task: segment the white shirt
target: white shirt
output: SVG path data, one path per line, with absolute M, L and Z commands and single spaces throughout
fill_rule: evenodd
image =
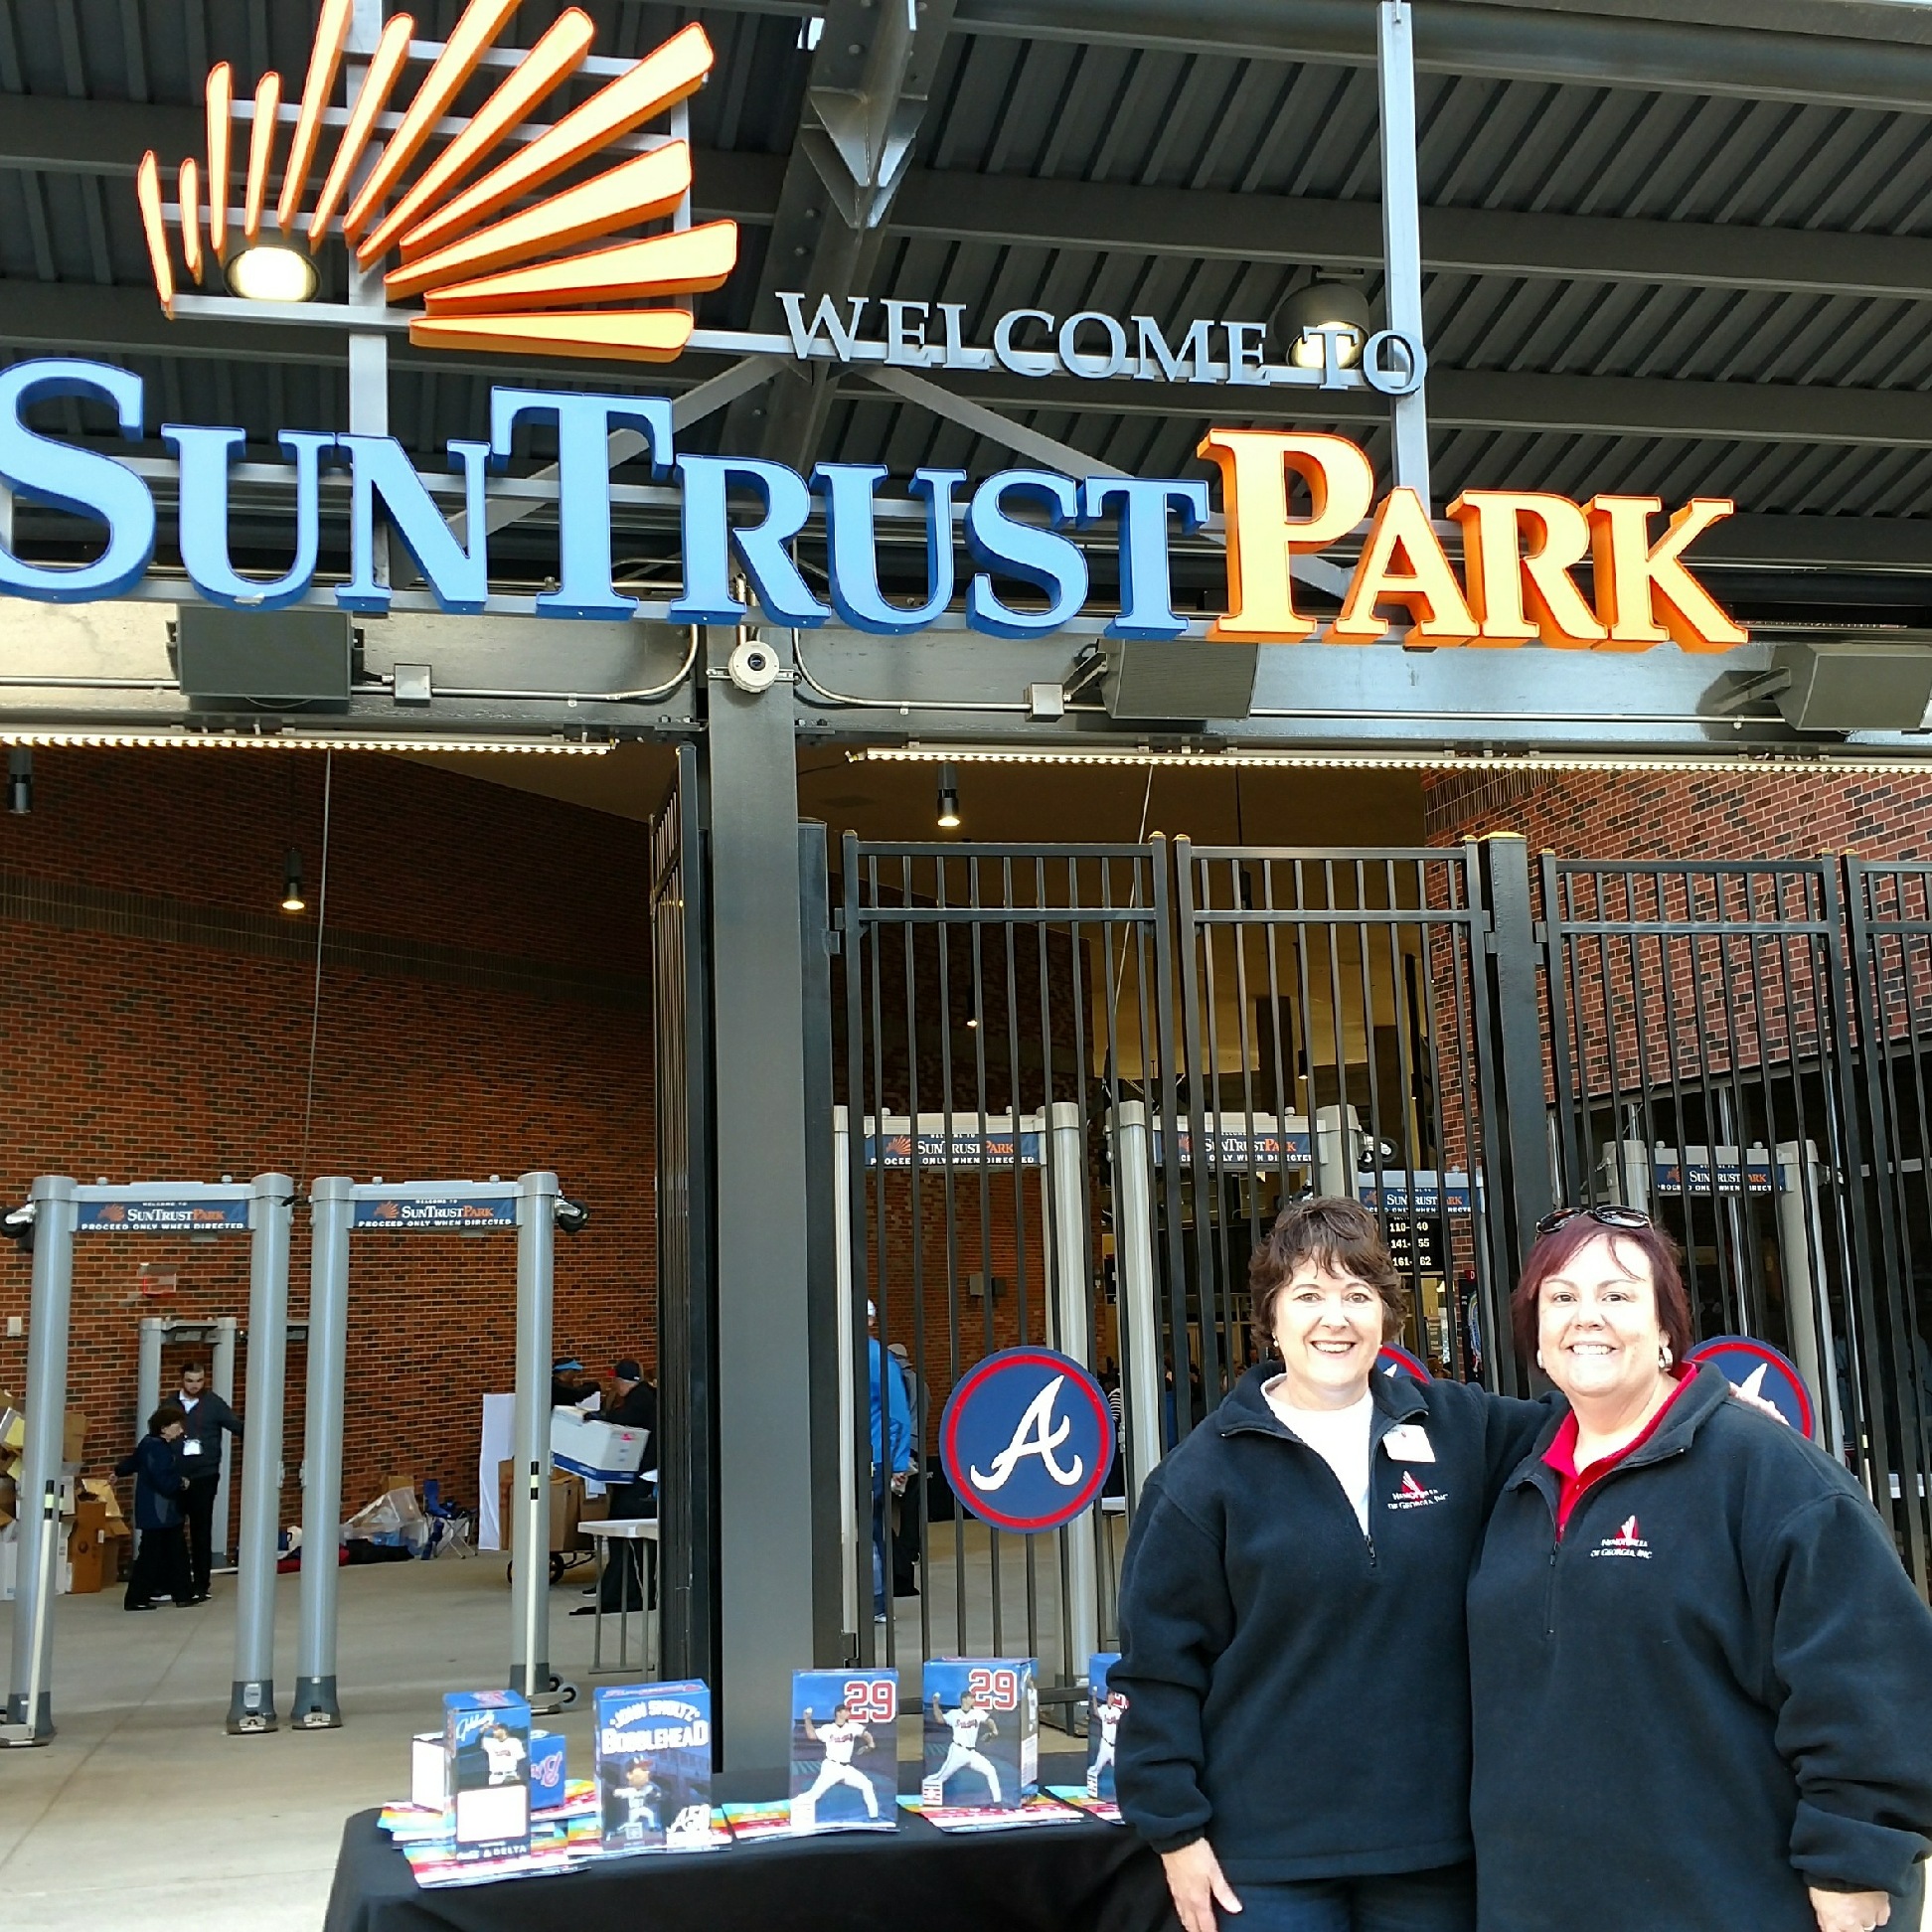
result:
M 834 1764 L 851 1765 L 856 1743 L 864 1732 L 864 1726 L 855 1720 L 850 1719 L 818 1727 L 817 1736 L 823 1746 L 826 1762 Z
M 949 1728 L 956 1743 L 968 1750 L 976 1748 L 981 1732 L 991 1720 L 991 1713 L 979 1707 L 970 1710 L 957 1708 L 950 1712 L 942 1712 L 942 1720 Z
M 1295 1406 L 1285 1397 L 1286 1376 L 1276 1376 L 1261 1391 L 1277 1418 L 1330 1465 L 1352 1506 L 1366 1536 L 1368 1530 L 1370 1443 L 1373 1414 L 1372 1394 L 1365 1393 L 1357 1403 L 1341 1410 L 1312 1410 Z

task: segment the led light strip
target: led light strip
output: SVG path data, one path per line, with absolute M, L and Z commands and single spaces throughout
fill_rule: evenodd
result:
M 451 737 L 427 734 L 356 736 L 286 730 L 260 734 L 174 731 L 170 732 L 46 728 L 0 727 L 0 743 L 8 746 L 53 747 L 264 750 L 319 750 L 476 752 L 578 756 L 601 756 L 613 749 L 612 742 L 557 739 Z
M 1732 772 L 1774 777 L 1903 773 L 1923 775 L 1932 770 L 1932 756 L 1795 754 L 1785 751 L 1704 755 L 1665 754 L 1527 753 L 1459 754 L 1453 751 L 1235 751 L 1050 748 L 1014 748 L 921 745 L 870 746 L 848 752 L 849 761 L 974 764 L 1024 764 L 1203 768 L 1397 769 L 1439 771 L 1489 770 L 1515 772 Z

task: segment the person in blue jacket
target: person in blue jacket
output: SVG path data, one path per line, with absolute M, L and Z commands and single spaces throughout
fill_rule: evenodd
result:
M 1405 1316 L 1405 1293 L 1370 1212 L 1350 1200 L 1316 1199 L 1289 1208 L 1254 1255 L 1250 1268 L 1254 1329 L 1276 1349 L 1154 1470 L 1140 1502 L 1122 1570 L 1120 1659 L 1107 1680 L 1128 1701 L 1117 1732 L 1116 1781 L 1122 1813 L 1161 1856 L 1183 1932 L 1239 1924 L 1243 1932 L 1466 1932 L 1474 1924 L 1465 1588 L 1493 1500 L 1549 1412 L 1460 1383 L 1376 1372 L 1380 1348 Z
M 1932 1824 L 1932 1615 L 1905 1573 L 1890 1531 L 1848 1472 L 1774 1416 L 1736 1399 L 1716 1367 L 1686 1369 L 1691 1320 L 1672 1241 L 1639 1210 L 1608 1207 L 1562 1210 L 1543 1221 L 1512 1304 L 1519 1349 L 1533 1354 L 1562 1398 L 1498 1501 L 1468 1594 L 1475 1733 L 1473 1807 L 1482 1932 L 1863 1932 L 1882 1925 L 1917 1932 Z
M 870 1431 L 873 1506 L 872 1523 L 875 1622 L 885 1621 L 887 1605 L 885 1530 L 887 1494 L 902 1495 L 909 1480 L 912 1461 L 911 1421 L 904 1381 L 894 1361 L 888 1367 L 877 1331 L 877 1305 L 868 1301 L 869 1332 Z
M 124 1610 L 141 1611 L 156 1608 L 162 1596 L 171 1596 L 177 1606 L 187 1607 L 196 1601 L 183 1513 L 186 1486 L 179 1446 L 186 1429 L 186 1415 L 178 1403 L 163 1402 L 149 1418 L 148 1431 L 132 1453 L 116 1467 L 115 1475 L 135 1477 L 134 1520 L 138 1543 L 124 1594 Z

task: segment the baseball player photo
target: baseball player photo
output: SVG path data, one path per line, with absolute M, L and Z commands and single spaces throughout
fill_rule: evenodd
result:
M 490 1786 L 501 1786 L 518 1782 L 520 1769 L 528 1755 L 524 1742 L 512 1735 L 504 1725 L 498 1723 L 481 1738 L 481 1748 L 488 1766 L 487 1781 Z
M 923 1679 L 924 1765 L 919 1802 L 928 1809 L 1009 1811 L 1019 1807 L 1038 1788 L 1036 1665 L 1032 1659 L 928 1660 Z
M 861 1677 L 857 1673 L 805 1672 L 795 1674 L 791 1808 L 793 1831 L 802 1833 L 836 1829 L 896 1829 L 896 1679 L 894 1673 L 875 1671 Z
M 455 1855 L 459 1860 L 507 1855 L 530 1848 L 530 1714 L 527 1700 L 513 1691 L 446 1692 L 444 1743 L 448 1790 L 453 1805 Z
M 1090 1659 L 1088 1752 L 1086 1790 L 1089 1797 L 1111 1801 L 1116 1798 L 1115 1765 L 1118 1724 L 1128 1705 L 1125 1693 L 1108 1688 L 1108 1673 L 1119 1660 L 1119 1653 L 1094 1654 Z

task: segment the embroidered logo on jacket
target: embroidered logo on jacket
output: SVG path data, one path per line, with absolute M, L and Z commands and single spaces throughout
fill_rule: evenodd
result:
M 1639 1532 L 1638 1519 L 1634 1515 L 1626 1520 L 1615 1534 L 1603 1537 L 1591 1554 L 1593 1558 L 1605 1556 L 1650 1559 L 1652 1554 L 1651 1546 Z
M 1395 1494 L 1389 1499 L 1387 1507 L 1392 1510 L 1414 1510 L 1444 1503 L 1448 1500 L 1446 1492 L 1440 1489 L 1426 1486 L 1419 1482 L 1412 1471 L 1404 1471 L 1401 1482 Z

